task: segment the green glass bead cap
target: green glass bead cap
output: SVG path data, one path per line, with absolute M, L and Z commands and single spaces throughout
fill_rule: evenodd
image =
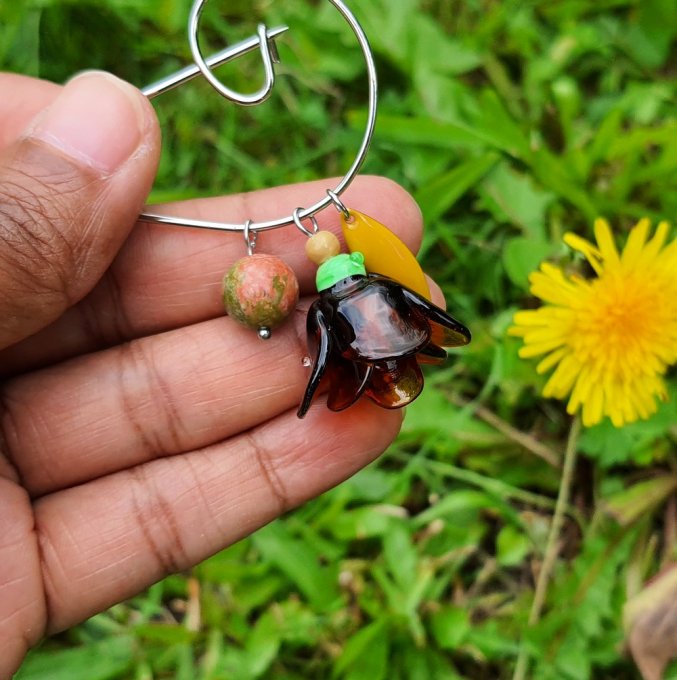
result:
M 357 275 L 366 276 L 366 270 L 364 266 L 364 256 L 359 252 L 355 252 L 348 254 L 340 254 L 333 257 L 321 264 L 317 271 L 316 280 L 316 285 L 318 293 L 329 288 L 339 281 L 350 276 Z

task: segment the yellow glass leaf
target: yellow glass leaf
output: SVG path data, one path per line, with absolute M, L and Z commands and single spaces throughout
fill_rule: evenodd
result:
M 369 216 L 354 210 L 349 210 L 350 218 L 341 217 L 342 229 L 348 248 L 352 252 L 359 251 L 364 255 L 367 272 L 380 274 L 393 279 L 430 300 L 431 296 L 427 280 L 416 258 L 403 242 L 385 226 Z

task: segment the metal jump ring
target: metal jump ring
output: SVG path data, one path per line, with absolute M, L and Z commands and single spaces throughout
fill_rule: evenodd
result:
M 341 0 L 328 0 L 338 10 L 349 25 L 355 35 L 363 53 L 368 73 L 369 96 L 367 122 L 361 145 L 353 162 L 346 174 L 332 192 L 337 197 L 341 195 L 354 179 L 363 163 L 370 145 L 375 126 L 378 94 L 377 74 L 373 56 L 367 37 L 356 18 Z M 201 220 L 197 220 L 145 212 L 139 216 L 139 220 L 145 222 L 224 231 L 243 231 L 243 224 L 232 224 Z M 251 224 L 251 229 L 257 232 L 295 224 L 294 214 L 282 218 Z M 313 216 L 335 201 L 328 193 L 323 199 L 298 213 L 299 221 Z M 207 64 L 212 59 L 202 60 L 197 65 L 205 76 L 210 72 L 210 84 L 213 77 Z M 196 0 L 191 16 L 196 12 L 195 7 L 201 7 L 205 0 Z M 168 78 L 173 80 L 174 86 L 188 79 L 178 80 L 175 75 Z M 191 21 L 191 41 L 196 27 Z M 259 45 L 263 42 L 263 32 L 259 31 Z M 149 86 L 149 89 L 155 87 L 156 91 L 163 91 L 160 86 Z M 251 40 L 246 42 L 251 51 Z M 194 75 L 194 69 L 185 69 L 190 72 Z M 237 56 L 232 50 L 229 56 Z M 266 50 L 263 50 L 264 62 Z
M 300 216 L 304 208 L 298 207 L 293 212 L 293 219 L 296 226 L 301 232 L 310 238 L 319 231 L 319 225 L 314 215 L 309 216 L 313 229 L 312 231 L 311 231 L 305 227 L 302 223 Z
M 254 230 L 252 230 L 252 220 L 247 220 L 244 225 L 243 230 L 243 234 L 246 246 L 248 256 L 252 256 L 254 252 L 258 235 L 258 233 Z
M 326 194 L 327 193 L 338 212 L 342 214 L 345 220 L 349 220 L 352 219 L 350 212 L 343 202 L 341 201 L 339 197 L 335 192 L 331 190 L 327 190 Z

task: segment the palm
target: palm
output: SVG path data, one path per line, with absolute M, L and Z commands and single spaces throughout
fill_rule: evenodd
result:
M 0 489 L 0 677 L 5 677 L 43 634 L 63 629 L 133 594 L 172 571 L 185 569 L 353 473 L 384 449 L 399 428 L 400 416 L 363 402 L 338 415 L 316 406 L 302 422 L 294 414 L 306 383 L 304 321 L 301 313 L 265 343 L 221 314 L 220 281 L 225 269 L 244 253 L 241 239 L 226 235 L 137 224 L 112 264 L 84 298 L 35 334 L 0 351 Z M 276 189 L 248 196 L 189 202 L 166 209 L 177 214 L 240 221 L 276 216 L 316 198 L 326 187 L 324 183 Z M 394 186 L 371 179 L 357 184 L 346 199 L 399 229 L 404 240 L 416 241 L 420 234 L 418 214 Z M 280 255 L 296 270 L 304 294 L 311 295 L 313 273 L 303 254 L 303 236 L 291 228 L 262 235 L 257 248 Z M 45 86 L 11 113 L 0 110 L 1 147 L 13 143 L 11 133 L 56 91 Z M 334 214 L 321 215 L 327 227 L 336 223 Z

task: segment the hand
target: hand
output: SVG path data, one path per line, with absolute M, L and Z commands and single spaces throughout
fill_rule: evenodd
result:
M 17 76 L 0 76 L 0 184 L 0 462 L 0 679 L 9 677 L 32 644 L 138 592 L 170 572 L 185 569 L 351 475 L 382 452 L 398 432 L 402 413 L 382 410 L 365 400 L 337 415 L 316 404 L 302 422 L 294 414 L 306 384 L 304 314 L 300 312 L 267 342 L 223 316 L 219 295 L 223 273 L 245 252 L 242 238 L 235 235 L 135 223 L 153 181 L 161 142 L 152 108 L 138 91 L 110 76 L 87 73 L 63 87 Z M 172 214 L 237 222 L 275 217 L 316 200 L 332 182 L 320 182 L 158 208 Z M 387 180 L 362 178 L 346 193 L 345 202 L 389 225 L 414 249 L 418 244 L 422 222 L 417 208 L 403 191 Z M 304 259 L 304 235 L 290 227 L 261 234 L 257 251 L 278 254 L 297 271 L 303 295 L 313 295 L 313 267 Z M 337 213 L 328 209 L 319 216 L 320 226 L 338 231 Z

